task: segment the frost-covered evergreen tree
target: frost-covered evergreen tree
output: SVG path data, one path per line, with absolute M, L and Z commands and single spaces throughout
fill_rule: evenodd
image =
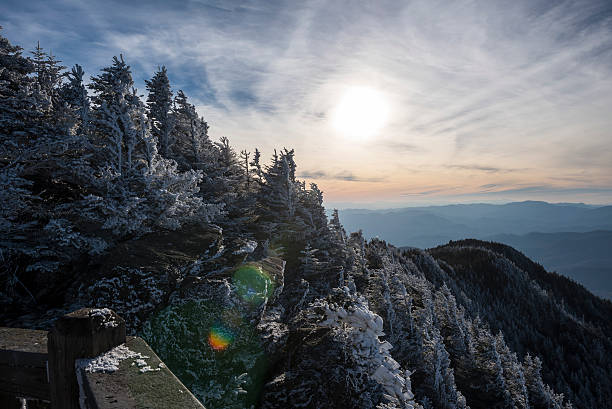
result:
M 39 96 L 35 91 L 35 82 L 29 75 L 34 72 L 34 64 L 28 59 L 22 56 L 22 47 L 14 46 L 4 37 L 0 35 L 0 54 L 1 58 L 0 85 L 0 133 L 2 137 L 1 150 L 13 149 L 22 142 L 24 137 L 34 138 L 39 132 L 41 114 L 40 109 L 41 102 Z
M 33 57 L 32 61 L 34 66 L 35 79 L 40 91 L 46 96 L 56 110 L 60 102 L 58 94 L 59 87 L 61 86 L 65 73 L 62 71 L 67 67 L 60 65 L 61 61 L 57 60 L 55 56 L 51 53 L 48 53 L 41 48 L 38 42 L 36 47 L 31 53 Z
M 310 189 L 301 188 L 299 191 L 299 206 L 298 210 L 300 217 L 304 223 L 305 236 L 310 240 L 315 241 L 315 246 L 326 247 L 329 234 L 327 217 L 323 205 L 323 193 L 315 183 L 310 183 Z
M 310 281 L 314 281 L 318 278 L 317 275 L 323 270 L 324 266 L 319 260 L 316 255 L 319 250 L 311 247 L 310 243 L 307 243 L 304 249 L 303 249 L 299 258 L 300 264 L 300 272 L 302 277 Z
M 298 194 L 299 184 L 295 177 L 295 172 L 294 151 L 285 149 L 279 155 L 275 150 L 272 160 L 272 164 L 267 167 L 263 175 L 264 181 L 259 192 L 258 199 L 262 222 L 262 226 L 268 235 L 272 236 L 272 232 L 279 236 L 283 235 L 287 238 L 294 238 L 299 233 L 295 224 L 295 218 L 298 207 Z
M 551 409 L 564 409 L 572 406 L 568 404 L 564 404 L 562 395 L 555 394 L 553 390 L 547 385 L 543 383 L 541 375 L 542 365 L 541 360 L 537 357 L 533 357 L 529 354 L 527 354 L 524 359 L 523 363 L 525 384 L 528 391 L 530 406 L 536 409 L 542 409 L 546 408 Z
M 500 357 L 503 369 L 504 383 L 512 401 L 512 405 L 517 408 L 529 409 L 529 399 L 524 377 L 523 373 L 523 369 L 517 358 L 516 353 L 511 352 L 506 344 L 502 333 L 500 331 L 495 337 L 495 344 L 497 352 Z
M 213 166 L 209 171 L 208 175 L 213 181 L 214 191 L 216 195 L 222 199 L 226 207 L 230 211 L 234 208 L 233 203 L 238 197 L 244 194 L 243 179 L 242 172 L 238 157 L 235 151 L 230 144 L 228 137 L 221 137 L 219 142 L 215 142 L 218 154 Z
M 251 162 L 249 160 L 251 154 L 246 150 L 242 150 L 240 153 L 240 157 L 239 159 L 240 163 L 240 167 L 242 171 L 244 188 L 246 192 L 251 192 L 254 187 L 253 184 L 253 178 L 254 170 L 251 166 Z
M 173 99 L 173 95 L 171 90 L 166 68 L 164 65 L 156 72 L 151 80 L 145 80 L 146 86 L 149 93 L 147 99 L 147 115 L 151 124 L 151 132 L 158 141 L 158 149 L 161 155 L 166 158 L 172 158 L 171 151 L 171 145 L 173 145 L 173 131 L 175 124 L 175 118 L 172 112 Z
M 184 170 L 191 169 L 200 169 L 204 171 L 206 184 L 212 185 L 213 171 L 218 154 L 217 150 L 213 143 L 209 138 L 208 133 L 209 127 L 206 121 L 198 115 L 195 106 L 191 104 L 183 91 L 179 90 L 173 102 L 172 114 L 173 122 L 173 126 L 171 139 L 173 142 L 172 151 L 168 154 L 179 163 L 179 168 Z
M 72 112 L 72 121 L 66 124 L 71 131 L 79 135 L 87 135 L 89 131 L 90 119 L 90 101 L 86 87 L 83 82 L 85 73 L 80 65 L 76 64 L 66 76 L 68 81 L 60 88 L 60 98 Z
M 261 184 L 263 180 L 263 172 L 262 167 L 260 161 L 261 155 L 260 151 L 256 148 L 254 154 L 253 159 L 249 164 L 252 170 L 253 170 L 254 180 L 259 183 Z
M 77 254 L 101 251 L 100 242 L 93 237 L 75 232 L 74 225 L 80 210 L 75 204 L 87 174 L 82 140 L 69 133 L 59 102 L 54 105 L 60 84 L 61 68 L 53 58 L 47 58 L 42 49 L 38 48 L 37 65 L 22 56 L 20 48 L 12 46 L 5 38 L 0 36 L 0 110 L 2 158 L 0 177 L 1 188 L 0 197 L 5 205 L 0 213 L 2 227 L 1 236 L 2 246 L 11 265 L 6 266 L 7 270 L 20 273 L 23 282 L 33 283 L 44 293 L 46 288 L 52 288 L 54 281 L 63 279 L 67 272 L 60 272 L 59 267 L 72 260 Z M 40 298 L 36 292 L 32 298 Z
M 164 158 L 157 152 L 157 139 L 151 132 L 144 106 L 132 88 L 133 83 L 130 70 L 122 58 L 115 57 L 112 66 L 104 68 L 102 74 L 92 78 L 91 90 L 95 90 L 93 115 L 97 128 L 93 136 L 101 166 L 95 181 L 100 193 L 86 197 L 87 213 L 97 220 L 103 221 L 102 228 L 107 229 L 120 236 L 138 235 L 158 227 L 174 229 L 189 221 L 210 220 L 219 210 L 218 206 L 205 204 L 198 192 L 202 176 L 199 170 L 179 172 L 175 161 Z
M 61 63 L 51 52 L 47 53 L 38 42 L 36 47 L 31 53 L 33 57 L 32 61 L 34 65 L 34 78 L 35 90 L 38 95 L 38 99 L 37 104 L 43 116 L 41 119 L 44 123 L 51 126 L 55 129 L 60 128 L 64 125 L 64 132 L 68 131 L 67 123 L 71 114 L 70 110 L 65 104 L 60 95 L 60 89 L 66 74 L 64 71 L 66 67 L 60 64 Z
M 145 112 L 141 102 L 133 89 L 133 82 L 130 69 L 121 55 L 120 58 L 114 57 L 112 66 L 102 68 L 102 74 L 91 78 L 92 82 L 89 86 L 95 93 L 92 99 L 94 103 L 93 120 L 95 125 L 94 142 L 97 149 L 96 153 L 104 156 L 99 160 L 108 166 L 119 177 L 129 177 L 138 172 L 142 166 L 146 166 L 151 155 L 146 153 L 148 148 L 144 138 L 149 136 L 149 123 L 141 117 Z

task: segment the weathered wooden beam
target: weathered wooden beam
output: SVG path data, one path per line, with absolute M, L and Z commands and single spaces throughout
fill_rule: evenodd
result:
M 162 362 L 144 340 L 130 336 L 126 343 L 124 320 L 108 309 L 81 309 L 58 319 L 50 332 L 12 328 L 0 328 L 0 409 L 16 409 L 22 407 L 18 397 L 51 401 L 52 408 L 71 409 L 82 407 L 90 409 L 125 409 L 143 407 L 154 409 L 170 408 L 203 409 L 205 408 Z M 104 372 L 95 369 L 100 362 L 105 363 L 113 354 L 113 348 L 117 347 L 130 358 L 119 358 L 116 371 Z M 28 407 L 38 407 L 39 401 L 28 400 Z M 86 363 L 93 363 L 94 370 L 87 370 Z M 80 388 L 77 379 L 81 380 Z
M 47 331 L 13 328 L 0 328 L 0 393 L 12 396 L 25 397 L 46 400 L 50 400 L 50 393 L 46 365 L 48 357 L 47 350 Z
M 126 351 L 130 357 L 116 360 L 117 353 L 111 352 L 92 360 L 81 361 L 78 370 L 79 374 L 86 397 L 85 407 L 92 409 L 116 409 L 137 408 L 160 409 L 174 408 L 189 409 L 204 409 L 204 407 L 169 369 L 162 362 L 145 341 L 137 337 L 128 337 L 127 342 L 122 347 L 121 355 L 126 356 Z M 117 365 L 117 369 L 109 372 L 94 369 L 101 363 L 114 361 Z
M 50 396 L 53 409 L 79 409 L 79 388 L 76 377 L 75 362 L 78 359 L 95 357 L 125 342 L 126 336 L 125 321 L 111 310 L 107 309 L 100 309 L 84 308 L 68 314 L 56 321 L 53 328 L 48 334 L 48 354 L 50 386 Z
M 10 393 L 6 393 L 0 392 L 0 408 L 5 409 L 21 409 L 22 405 L 20 399 L 15 396 L 14 394 Z

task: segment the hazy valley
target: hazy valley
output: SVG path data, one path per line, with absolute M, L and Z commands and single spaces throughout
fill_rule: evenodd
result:
M 430 248 L 445 244 L 449 241 L 470 238 L 499 242 L 511 245 L 542 265 L 548 270 L 560 273 L 580 283 L 599 296 L 611 298 L 612 293 L 612 206 L 589 206 L 581 204 L 552 204 L 544 202 L 519 202 L 501 205 L 485 204 L 470 204 L 383 210 L 370 210 L 348 209 L 340 211 L 341 220 L 349 230 L 362 230 L 365 237 L 379 237 L 396 245 L 407 247 Z

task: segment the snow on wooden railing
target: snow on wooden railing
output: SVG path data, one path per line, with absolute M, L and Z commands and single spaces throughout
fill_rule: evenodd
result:
M 202 405 L 162 362 L 144 340 L 137 337 L 126 337 L 125 321 L 111 310 L 84 308 L 66 315 L 57 320 L 50 332 L 42 331 L 0 327 L 0 407 L 8 409 L 21 407 L 20 400 L 27 399 L 32 408 L 45 401 L 50 402 L 52 409 L 73 409 L 132 408 L 139 407 L 205 409 Z

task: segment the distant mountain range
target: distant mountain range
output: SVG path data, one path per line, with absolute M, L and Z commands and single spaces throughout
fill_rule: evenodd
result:
M 501 205 L 485 204 L 468 204 L 381 210 L 347 209 L 339 212 L 341 220 L 348 231 L 361 230 L 366 238 L 379 237 L 395 245 L 406 247 L 431 248 L 455 240 L 470 238 L 500 242 L 513 246 L 543 265 L 547 270 L 559 272 L 577 281 L 599 296 L 612 299 L 612 206 L 595 206 L 567 203 L 555 204 L 533 201 L 525 201 Z

